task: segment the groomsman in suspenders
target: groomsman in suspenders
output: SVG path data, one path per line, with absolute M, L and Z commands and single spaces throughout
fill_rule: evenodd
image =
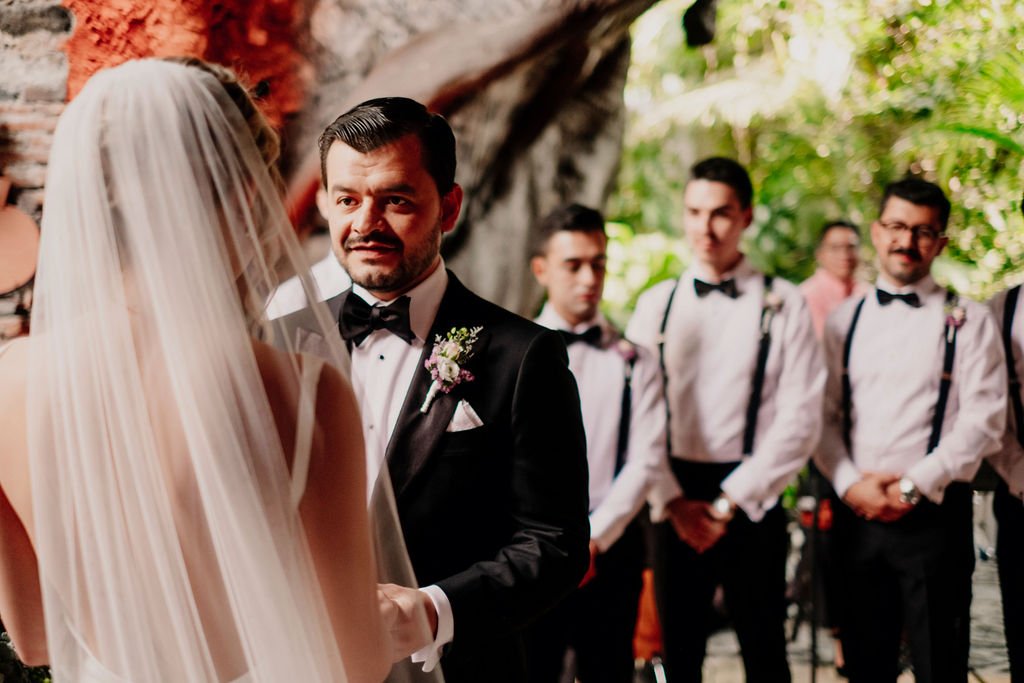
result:
M 535 322 L 560 332 L 568 345 L 569 364 L 579 386 L 587 446 L 590 497 L 591 567 L 581 586 L 535 625 L 528 641 L 531 683 L 558 683 L 568 647 L 576 652 L 576 678 L 582 683 L 631 683 L 634 666 L 632 643 L 637 614 L 644 557 L 642 532 L 636 521 L 652 479 L 664 473 L 666 420 L 659 364 L 650 352 L 627 341 L 599 311 L 605 276 L 607 239 L 601 213 L 574 203 L 558 208 L 540 222 L 531 268 L 539 283 L 547 288 L 548 301 Z
M 684 230 L 695 260 L 679 279 L 658 284 L 641 296 L 626 334 L 658 353 L 666 381 L 671 475 L 655 481 L 649 499 L 657 526 L 655 580 L 664 637 L 666 674 L 672 682 L 700 681 L 715 586 L 722 584 L 729 614 L 740 642 L 747 681 L 789 682 L 785 637 L 785 567 L 788 542 L 785 513 L 777 503 L 781 492 L 806 462 L 819 440 L 824 369 L 809 310 L 795 285 L 758 273 L 739 250 L 740 237 L 752 220 L 752 187 L 746 171 L 731 159 L 711 158 L 694 165 L 684 196 Z
M 1002 330 L 1002 337 L 1007 364 L 1009 409 L 1007 415 L 1007 427 L 1000 451 L 988 459 L 1002 478 L 995 491 L 993 506 L 998 523 L 996 547 L 1004 620 L 1004 627 L 1012 680 L 1024 680 L 1024 501 L 1024 397 L 1022 393 L 1021 378 L 1024 373 L 1024 299 L 1021 295 L 1021 284 L 994 296 L 990 305 Z
M 907 631 L 916 682 L 965 681 L 967 676 L 969 610 L 974 559 L 970 481 L 983 458 L 997 450 L 1005 428 L 1006 373 L 998 326 L 987 308 L 940 288 L 930 276 L 931 264 L 948 242 L 944 232 L 951 207 L 939 186 L 911 177 L 886 187 L 878 219 L 871 224 L 871 235 L 879 260 L 879 275 L 874 293 L 847 301 L 827 319 L 824 340 L 828 377 L 822 445 L 816 459 L 845 505 L 838 507 L 833 528 L 848 599 L 841 629 L 850 681 L 875 683 L 896 680 L 901 631 Z

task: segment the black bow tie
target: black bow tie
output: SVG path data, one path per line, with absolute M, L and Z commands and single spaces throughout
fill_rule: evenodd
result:
M 918 293 L 912 292 L 901 294 L 892 293 L 881 289 L 876 289 L 877 297 L 879 304 L 885 306 L 889 304 L 894 300 L 899 300 L 912 307 L 916 308 L 922 306 Z
M 602 336 L 602 330 L 600 326 L 594 325 L 583 332 L 578 334 L 565 330 L 558 330 L 564 341 L 567 346 L 577 342 L 582 342 L 592 346 L 600 348 Z
M 706 282 L 699 279 L 694 279 L 694 286 L 697 296 L 702 298 L 706 296 L 711 292 L 716 290 L 728 297 L 734 299 L 739 295 L 734 278 L 730 278 L 715 284 Z
M 386 329 L 406 342 L 410 344 L 415 337 L 410 327 L 409 316 L 410 297 L 406 296 L 399 297 L 396 301 L 387 306 L 377 305 L 372 306 L 351 290 L 345 299 L 339 320 L 339 328 L 342 336 L 346 341 L 350 341 L 357 346 L 376 329 Z

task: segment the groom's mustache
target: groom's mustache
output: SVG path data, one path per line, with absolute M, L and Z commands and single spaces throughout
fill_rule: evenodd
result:
M 342 246 L 345 251 L 350 251 L 357 248 L 373 246 L 386 246 L 401 251 L 404 246 L 400 239 L 393 235 L 381 230 L 377 230 L 365 235 L 351 235 L 344 241 Z

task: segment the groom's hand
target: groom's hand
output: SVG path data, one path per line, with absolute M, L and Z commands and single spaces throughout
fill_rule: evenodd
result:
M 390 635 L 392 660 L 396 662 L 406 658 L 433 642 L 437 631 L 438 617 L 433 603 L 428 595 L 422 591 L 393 584 L 378 584 L 378 602 L 382 620 Z

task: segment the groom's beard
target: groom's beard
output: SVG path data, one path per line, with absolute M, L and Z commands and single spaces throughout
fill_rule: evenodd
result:
M 370 291 L 383 292 L 398 292 L 409 288 L 414 283 L 430 268 L 439 253 L 442 233 L 440 220 L 438 220 L 428 234 L 415 242 L 404 243 L 394 234 L 379 230 L 370 233 L 364 236 L 351 235 L 341 246 L 341 261 L 354 283 Z M 382 245 L 395 249 L 400 261 L 392 267 L 360 263 L 352 265 L 352 250 L 368 244 Z

